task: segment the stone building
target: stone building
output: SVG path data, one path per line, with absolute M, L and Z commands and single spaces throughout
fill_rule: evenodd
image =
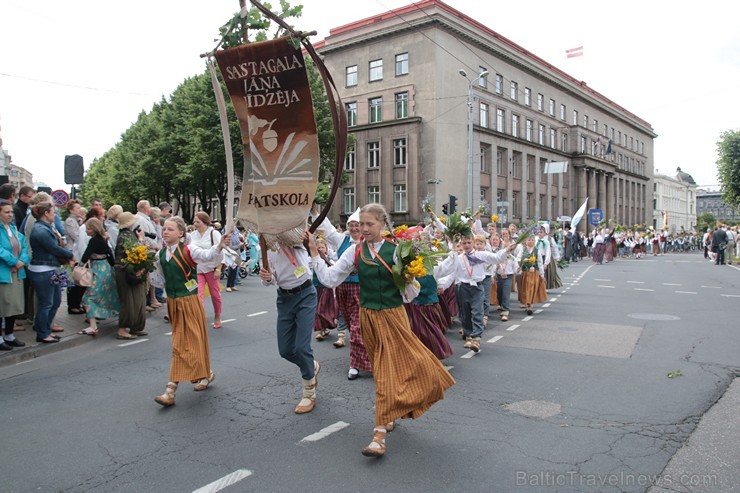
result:
M 605 217 L 627 224 L 652 221 L 653 130 L 650 124 L 595 90 L 469 16 L 437 0 L 427 0 L 330 30 L 329 37 L 315 45 L 333 76 L 348 111 L 350 130 L 357 140 L 346 156 L 345 169 L 350 177 L 332 211 L 333 219 L 344 221 L 357 206 L 374 201 L 383 203 L 397 223 L 412 223 L 422 219 L 421 201 L 428 196 L 438 214 L 450 194 L 457 197 L 458 209 L 477 208 L 481 201 L 504 204 L 497 210 L 505 221 L 519 223 L 573 214 L 588 196 L 590 208 L 602 208 Z M 551 162 L 568 162 L 567 171 L 560 174 L 544 173 Z M 472 143 L 469 147 L 468 118 L 473 121 Z
M 654 176 L 653 189 L 654 194 L 653 203 L 653 220 L 652 224 L 657 230 L 666 229 L 671 233 L 690 232 L 694 231 L 697 221 L 696 196 L 697 192 L 695 180 L 687 173 L 683 172 L 679 166 L 674 177 L 661 174 L 656 172 Z

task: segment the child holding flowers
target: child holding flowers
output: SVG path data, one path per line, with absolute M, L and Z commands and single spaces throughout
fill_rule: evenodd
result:
M 525 247 L 518 253 L 517 260 L 521 273 L 517 287 L 519 296 L 519 300 L 525 308 L 528 315 L 533 315 L 532 305 L 536 303 L 540 303 L 547 300 L 547 296 L 544 277 L 545 273 L 541 258 L 535 245 L 535 238 L 532 236 L 528 236 L 525 241 Z
M 362 450 L 362 454 L 369 457 L 380 457 L 386 453 L 386 433 L 394 428 L 396 418 L 419 418 L 436 402 L 443 399 L 445 390 L 455 383 L 454 379 L 434 355 L 411 332 L 408 316 L 403 306 L 404 297 L 413 299 L 415 294 L 409 287 L 413 282 L 405 283 L 404 294 L 398 289 L 392 269 L 400 260 L 395 246 L 380 235 L 385 227 L 390 231 L 387 212 L 381 204 L 369 204 L 360 209 L 360 227 L 364 240 L 358 245 L 351 245 L 334 266 L 329 267 L 320 259 L 313 236 L 309 235 L 309 245 L 312 266 L 320 282 L 327 287 L 338 286 L 354 269 L 358 272 L 360 288 L 360 329 L 372 366 L 376 390 L 376 424 L 370 444 Z

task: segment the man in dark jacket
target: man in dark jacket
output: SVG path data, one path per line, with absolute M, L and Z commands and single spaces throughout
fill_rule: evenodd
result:
M 726 232 L 722 228 L 716 227 L 712 235 L 712 251 L 716 253 L 715 260 L 715 265 L 725 265 L 725 251 L 727 244 L 728 240 Z
M 14 212 L 16 227 L 20 228 L 20 227 L 28 212 L 29 206 L 36 192 L 31 186 L 22 186 L 18 193 L 18 199 L 14 207 Z

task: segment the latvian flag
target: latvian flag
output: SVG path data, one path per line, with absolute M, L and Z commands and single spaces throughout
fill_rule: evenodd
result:
M 583 55 L 583 46 L 579 46 L 579 47 L 567 50 L 566 51 L 567 58 L 571 58 L 578 57 Z

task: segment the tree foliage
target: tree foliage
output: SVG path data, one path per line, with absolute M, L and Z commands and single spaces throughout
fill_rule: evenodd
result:
M 218 112 L 209 72 L 207 70 L 182 82 L 168 98 L 163 98 L 153 106 L 150 112 L 142 111 L 135 122 L 121 135 L 121 140 L 104 154 L 92 162 L 81 188 L 83 199 L 87 201 L 94 197 L 103 197 L 107 207 L 115 202 L 132 211 L 139 200 L 146 198 L 153 204 L 176 199 L 180 207 L 179 214 L 190 222 L 195 214 L 194 204 L 198 201 L 201 208 L 215 218 L 226 219 L 226 198 L 227 186 L 226 161 Z M 309 79 L 312 91 L 319 138 L 321 164 L 320 181 L 329 182 L 334 172 L 334 134 L 326 95 L 321 79 L 313 65 L 308 63 Z M 237 193 L 240 186 L 243 169 L 243 153 L 238 122 L 233 107 L 227 97 L 227 110 L 235 171 Z M 270 22 L 263 19 L 256 8 L 252 8 L 244 19 L 255 42 L 269 35 Z M 284 0 L 280 0 L 282 18 L 299 17 L 303 6 L 292 7 Z M 238 12 L 232 20 L 221 28 L 221 35 L 242 35 L 229 26 L 242 20 Z M 239 38 L 233 36 L 224 42 L 239 44 Z M 218 211 L 212 211 L 213 200 L 218 201 Z M 282 35 L 281 30 L 276 30 L 274 36 Z M 221 81 L 223 93 L 227 94 L 225 86 Z
M 721 140 L 717 143 L 718 159 L 718 175 L 722 190 L 724 203 L 733 206 L 740 206 L 740 131 L 726 131 L 721 136 Z
M 716 217 L 712 214 L 707 212 L 702 214 L 697 217 L 697 223 L 696 227 L 698 232 L 704 232 L 708 229 L 712 229 L 716 226 L 717 222 Z

